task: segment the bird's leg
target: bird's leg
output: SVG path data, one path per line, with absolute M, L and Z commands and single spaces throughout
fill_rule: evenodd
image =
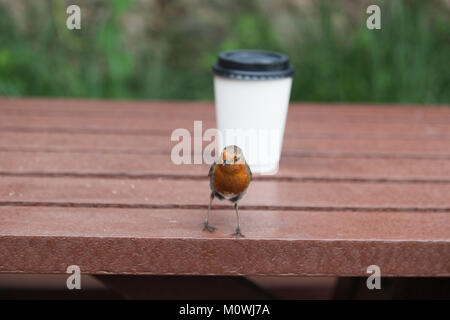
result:
M 238 204 L 237 201 L 234 205 L 236 213 L 237 221 L 237 227 L 235 233 L 231 234 L 237 237 L 246 237 L 241 233 L 240 228 L 240 224 L 238 210 Z
M 211 232 L 213 232 L 216 228 L 209 225 L 208 222 L 209 215 L 211 208 L 212 202 L 214 198 L 214 192 L 212 192 L 210 198 L 210 200 L 208 208 L 203 230 L 207 230 Z

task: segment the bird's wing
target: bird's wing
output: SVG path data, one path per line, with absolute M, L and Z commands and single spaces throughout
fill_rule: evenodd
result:
M 216 165 L 216 162 L 214 162 L 211 166 L 209 171 L 208 173 L 210 189 L 214 192 L 214 173 Z
M 216 162 L 214 162 L 211 166 L 209 171 L 208 173 L 208 177 L 211 177 L 213 173 L 216 166 Z
M 246 165 L 246 169 L 249 175 L 249 182 L 253 181 L 252 180 L 252 173 L 250 168 L 246 162 L 245 167 Z

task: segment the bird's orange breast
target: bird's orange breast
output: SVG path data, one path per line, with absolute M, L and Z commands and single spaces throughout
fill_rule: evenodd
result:
M 214 189 L 218 192 L 224 195 L 238 195 L 246 190 L 250 182 L 250 178 L 248 172 L 246 171 L 245 164 L 237 164 L 230 166 L 231 165 L 226 166 L 220 164 L 216 166 L 214 173 Z

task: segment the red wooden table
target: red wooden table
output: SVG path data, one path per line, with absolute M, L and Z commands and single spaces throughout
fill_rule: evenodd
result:
M 174 165 L 170 159 L 171 148 L 177 143 L 170 140 L 171 132 L 178 127 L 193 130 L 193 120 L 202 120 L 204 130 L 215 126 L 213 104 L 195 102 L 129 102 L 47 99 L 0 99 L 0 273 L 64 273 L 69 265 L 79 265 L 82 273 L 97 274 L 275 275 L 302 275 L 367 276 L 366 267 L 376 264 L 381 268 L 382 276 L 450 276 L 450 107 L 291 104 L 279 173 L 274 176 L 257 176 L 241 203 L 241 226 L 247 237 L 237 240 L 229 235 L 235 228 L 235 215 L 229 203 L 216 202 L 210 220 L 219 229 L 214 233 L 203 232 L 202 225 L 209 200 L 208 165 Z

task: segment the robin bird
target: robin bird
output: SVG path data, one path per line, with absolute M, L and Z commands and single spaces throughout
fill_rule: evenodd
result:
M 235 233 L 231 234 L 240 237 L 244 237 L 240 229 L 238 206 L 238 202 L 244 195 L 252 179 L 252 173 L 245 160 L 242 150 L 233 144 L 224 148 L 218 160 L 212 164 L 208 174 L 210 181 L 211 195 L 203 230 L 207 230 L 213 232 L 216 228 L 209 225 L 208 220 L 211 209 L 212 201 L 216 197 L 220 200 L 228 200 L 235 204 L 234 205 L 237 219 L 237 227 Z

